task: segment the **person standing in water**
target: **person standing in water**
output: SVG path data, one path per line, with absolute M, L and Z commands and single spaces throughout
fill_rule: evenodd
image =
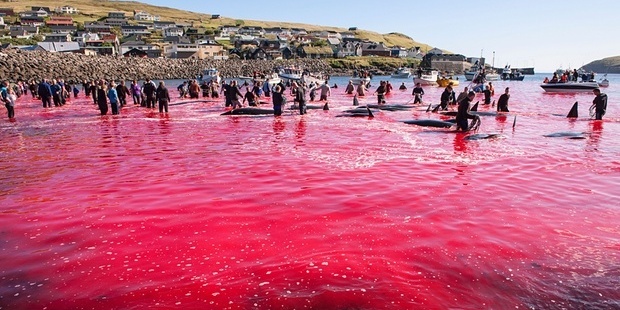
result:
M 113 116 L 114 115 L 118 115 L 120 112 L 120 104 L 118 94 L 115 83 L 111 81 L 107 90 L 106 94 L 109 100 Z
M 421 83 L 416 83 L 416 84 L 412 92 L 412 94 L 414 97 L 414 104 L 420 103 L 422 102 L 422 98 L 424 94 L 424 91 L 422 87 L 421 88 Z
M 510 97 L 509 91 L 509 87 L 506 87 L 505 89 L 505 93 L 500 96 L 497 103 L 497 111 L 500 112 L 509 112 L 508 107 L 508 101 Z
M 12 120 L 14 117 L 14 106 L 16 98 L 16 96 L 10 87 L 8 82 L 4 81 L 1 86 L 0 89 L 1 98 L 4 103 L 7 110 L 9 120 Z
M 160 81 L 158 87 L 156 91 L 156 99 L 158 103 L 159 111 L 159 113 L 168 113 L 168 108 L 170 100 L 170 97 L 169 92 L 165 85 L 164 81 Z
M 272 99 L 274 112 L 274 116 L 281 116 L 282 114 L 282 106 L 284 102 L 283 96 L 280 85 L 276 85 L 272 94 Z
M 96 98 L 99 109 L 101 113 L 101 115 L 106 115 L 108 111 L 106 88 L 105 82 L 101 79 L 98 86 L 96 90 Z
M 605 115 L 607 106 L 607 100 L 608 98 L 606 94 L 602 93 L 601 92 L 599 88 L 593 90 L 594 95 L 596 96 L 593 101 L 593 103 L 590 109 L 594 109 L 595 115 L 595 119 L 598 120 L 602 120 L 602 117 Z
M 457 130 L 468 131 L 469 127 L 468 120 L 470 119 L 474 119 L 478 116 L 473 115 L 469 113 L 469 107 L 471 103 L 475 97 L 475 92 L 469 92 L 467 97 L 458 103 L 458 108 L 457 112 L 456 119 Z

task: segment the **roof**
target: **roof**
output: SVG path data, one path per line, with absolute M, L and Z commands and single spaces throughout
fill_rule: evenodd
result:
M 304 45 L 303 50 L 306 54 L 319 54 L 323 55 L 328 54 L 333 54 L 333 50 L 330 47 L 326 46 L 305 46 Z
M 45 51 L 52 52 L 64 52 L 79 51 L 80 49 L 78 42 L 38 42 L 38 46 L 45 50 Z

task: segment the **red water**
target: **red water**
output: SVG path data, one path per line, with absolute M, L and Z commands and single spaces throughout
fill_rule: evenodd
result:
M 620 193 L 620 118 L 618 82 L 605 91 L 611 96 L 605 121 L 590 121 L 587 113 L 593 94 L 545 95 L 535 82 L 496 82 L 496 100 L 505 85 L 511 85 L 510 116 L 483 117 L 479 133 L 501 133 L 498 139 L 468 141 L 463 133 L 406 125 L 399 120 L 439 117 L 420 106 L 413 111 L 376 113 L 375 119 L 334 117 L 350 107 L 353 99 L 338 88 L 330 99 L 331 111 L 311 110 L 304 117 L 288 111 L 281 119 L 270 116 L 220 117 L 222 101 L 174 105 L 167 116 L 130 105 L 118 116 L 100 116 L 91 101 L 81 97 L 60 108 L 44 109 L 28 96 L 17 101 L 17 121 L 0 120 L 0 309 L 528 309 L 620 309 Z M 585 132 L 585 139 L 547 138 L 542 135 L 562 131 Z M 569 120 L 564 117 L 575 100 L 581 102 L 579 120 Z M 388 103 L 405 103 L 411 98 L 410 91 L 388 95 Z M 441 89 L 426 86 L 425 101 L 437 103 Z M 376 101 L 371 97 L 360 100 L 362 104 Z

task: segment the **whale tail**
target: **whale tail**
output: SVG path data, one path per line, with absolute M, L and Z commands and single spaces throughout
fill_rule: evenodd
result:
M 575 102 L 567 116 L 567 118 L 577 118 L 578 116 L 578 102 Z
M 441 104 L 438 105 L 434 108 L 432 110 L 433 113 L 439 112 L 438 111 L 441 106 Z
M 374 116 L 372 112 L 369 107 L 366 107 L 367 110 L 369 115 L 367 116 L 371 117 L 375 117 Z
M 355 95 L 353 99 L 353 106 L 359 106 L 359 103 L 357 95 Z
M 517 117 L 516 114 L 513 121 L 513 125 L 512 128 L 514 129 L 516 125 L 516 121 Z
M 432 103 L 430 104 L 429 105 L 426 111 L 427 113 L 431 111 Z
M 323 110 L 329 110 L 328 102 L 326 102 L 323 107 Z
M 470 111 L 477 111 L 479 102 L 478 100 L 471 108 Z

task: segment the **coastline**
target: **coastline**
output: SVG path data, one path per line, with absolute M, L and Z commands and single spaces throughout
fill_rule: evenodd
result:
M 5 50 L 0 53 L 0 76 L 11 82 L 23 80 L 39 80 L 43 78 L 62 78 L 66 80 L 79 81 L 97 79 L 129 80 L 160 79 L 191 79 L 196 77 L 204 70 L 210 68 L 217 68 L 223 78 L 231 78 L 241 76 L 250 76 L 255 72 L 271 73 L 275 68 L 283 66 L 294 66 L 307 69 L 313 72 L 322 72 L 326 74 L 345 75 L 345 72 L 336 72 L 325 61 L 314 59 L 276 60 L 241 60 L 237 59 L 219 60 L 148 58 L 134 58 L 103 56 L 88 56 L 80 54 L 66 53 L 55 53 L 35 51 Z

